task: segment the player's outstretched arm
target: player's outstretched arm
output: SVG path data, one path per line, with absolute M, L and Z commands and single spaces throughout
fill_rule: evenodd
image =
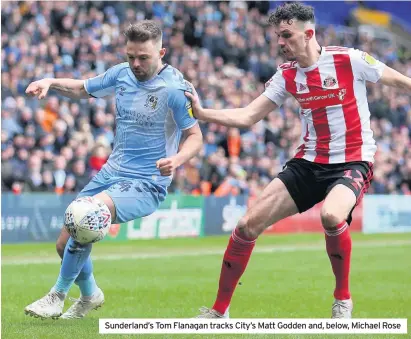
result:
M 216 109 L 204 109 L 201 105 L 198 95 L 191 83 L 193 93 L 185 92 L 186 95 L 192 102 L 193 113 L 196 118 L 209 122 L 213 122 L 230 127 L 246 128 L 251 126 L 262 119 L 272 111 L 278 108 L 276 104 L 264 95 L 258 97 L 247 106 L 243 108 L 215 110 Z
M 379 81 L 385 85 L 407 90 L 411 91 L 411 78 L 408 77 L 391 68 L 387 66 L 386 65 Z
M 183 131 L 183 136 L 184 140 L 178 153 L 172 157 L 158 160 L 156 164 L 157 167 L 160 171 L 161 175 L 166 176 L 170 176 L 176 168 L 180 166 L 186 162 L 199 153 L 203 145 L 203 139 L 201 130 L 197 122 L 195 125 Z
M 75 99 L 90 98 L 84 87 L 84 80 L 68 79 L 64 79 L 46 78 L 30 83 L 26 90 L 26 94 L 32 96 L 36 96 L 40 99 L 43 99 L 47 94 L 50 88 L 51 89 L 55 90 L 62 95 L 70 98 Z

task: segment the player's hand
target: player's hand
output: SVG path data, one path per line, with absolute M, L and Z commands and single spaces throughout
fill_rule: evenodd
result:
M 169 158 L 163 158 L 157 161 L 156 163 L 156 167 L 160 170 L 160 174 L 163 176 L 168 176 L 172 175 L 172 174 L 179 165 L 175 157 L 171 157 Z
M 192 93 L 185 91 L 185 95 L 191 100 L 192 108 L 194 117 L 198 119 L 201 119 L 202 117 L 203 108 L 201 105 L 199 97 L 194 87 L 190 82 L 186 81 L 187 84 L 191 87 Z
M 43 79 L 30 83 L 25 92 L 29 95 L 32 96 L 36 96 L 39 98 L 37 99 L 42 99 L 46 96 L 51 85 L 51 81 L 48 79 Z

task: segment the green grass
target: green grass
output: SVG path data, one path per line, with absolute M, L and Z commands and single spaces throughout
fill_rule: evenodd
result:
M 189 318 L 195 316 L 202 305 L 211 306 L 216 293 L 222 255 L 227 243 L 228 236 L 196 239 L 177 239 L 99 243 L 93 249 L 95 276 L 106 297 L 106 302 L 103 308 L 93 312 L 86 319 L 71 321 L 38 320 L 24 315 L 23 310 L 26 305 L 44 295 L 55 282 L 59 269 L 59 264 L 53 244 L 2 245 L 2 338 L 23 339 L 38 339 L 54 338 L 81 339 L 98 338 L 98 318 Z M 333 278 L 328 259 L 325 253 L 323 236 L 319 234 L 303 235 L 265 236 L 259 240 L 252 258 L 233 299 L 230 311 L 231 318 L 329 318 L 332 300 Z M 411 234 L 362 235 L 354 234 L 354 248 L 352 262 L 351 288 L 355 304 L 355 318 L 408 318 L 408 335 L 277 335 L 276 338 L 382 338 L 386 339 L 411 337 Z M 273 338 L 265 335 L 120 335 L 121 338 L 143 337 L 148 338 Z M 77 297 L 79 293 L 75 285 L 69 295 Z M 45 263 L 29 264 L 34 259 Z M 119 335 L 105 335 L 104 338 L 115 338 Z M 192 255 L 203 251 L 210 252 L 203 255 Z M 121 259 L 132 254 L 132 259 Z M 137 256 L 148 255 L 145 259 Z M 71 304 L 67 300 L 66 308 Z

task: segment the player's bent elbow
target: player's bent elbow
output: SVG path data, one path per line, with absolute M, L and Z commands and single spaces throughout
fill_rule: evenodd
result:
M 247 117 L 239 121 L 239 122 L 236 127 L 241 128 L 248 128 L 255 124 L 255 123 L 251 117 Z
M 204 144 L 202 135 L 198 136 L 195 140 L 195 143 L 197 152 L 201 152 L 200 151 L 203 147 Z
M 252 126 L 262 119 L 261 114 L 262 113 L 257 112 L 252 110 L 252 111 L 247 110 L 247 111 L 244 116 L 243 122 L 244 126 L 242 127 L 248 128 Z

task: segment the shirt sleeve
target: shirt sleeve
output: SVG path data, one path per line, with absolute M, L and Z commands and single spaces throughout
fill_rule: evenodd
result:
M 180 130 L 185 130 L 190 128 L 197 123 L 197 119 L 194 118 L 191 105 L 191 101 L 184 95 L 184 90 L 180 89 L 171 89 L 169 95 L 168 101 L 168 105 L 172 110 L 174 115 L 174 119 L 176 123 Z M 188 86 L 187 87 L 187 91 L 189 91 Z
M 84 87 L 87 93 L 91 96 L 99 98 L 115 94 L 116 82 L 120 70 L 124 68 L 124 64 L 120 64 L 110 68 L 104 73 L 95 77 L 87 79 L 84 84 Z
M 360 80 L 369 81 L 375 83 L 381 78 L 383 71 L 385 67 L 385 64 L 375 59 L 374 57 L 367 53 L 356 49 L 350 49 L 349 53 L 353 71 L 355 77 Z
M 275 74 L 271 79 L 267 81 L 265 85 L 266 89 L 263 93 L 266 97 L 272 101 L 279 107 L 281 106 L 289 95 L 290 94 L 286 91 L 285 84 L 285 80 L 282 75 L 282 69 L 278 68 L 276 73 Z

